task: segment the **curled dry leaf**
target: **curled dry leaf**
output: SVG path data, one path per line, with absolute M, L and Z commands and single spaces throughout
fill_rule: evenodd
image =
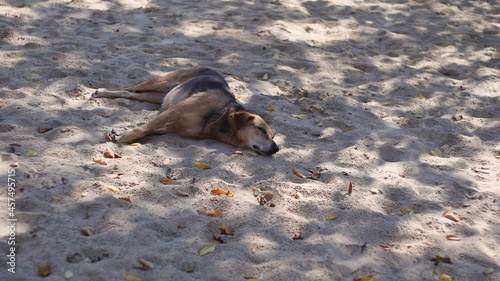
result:
M 125 274 L 123 274 L 122 277 L 125 281 L 141 281 L 141 279 L 133 275 Z
M 44 277 L 49 276 L 51 272 L 51 265 L 47 263 L 43 263 L 45 264 L 40 265 L 38 269 L 38 275 Z
M 112 140 L 112 137 L 107 133 L 104 134 L 104 139 L 109 142 L 112 142 L 113 138 Z
M 455 222 L 459 222 L 458 216 L 457 218 L 451 210 L 446 210 L 443 214 L 443 216 Z
M 107 147 L 106 146 L 106 150 L 103 154 L 105 158 L 117 159 L 122 158 L 121 156 L 115 153 Z
M 301 178 L 306 178 L 301 172 L 294 168 L 292 168 L 292 173 L 298 177 Z
M 273 192 L 269 191 L 261 191 L 257 193 L 257 199 L 260 205 L 265 205 L 272 200 L 274 196 Z
M 40 133 L 45 133 L 52 130 L 54 128 L 50 127 L 39 127 L 38 129 L 37 127 L 37 132 Z
M 225 224 L 222 224 L 221 229 L 221 234 L 224 235 L 233 235 L 233 232 L 232 227 L 229 226 Z
M 439 277 L 439 281 L 452 281 L 452 277 L 450 275 L 444 274 L 440 274 Z
M 294 232 L 293 240 L 302 240 L 304 239 L 303 234 L 302 232 L 296 232 L 295 234 Z
M 220 218 L 224 215 L 223 214 L 222 210 L 209 210 L 211 211 L 203 210 L 198 210 L 197 212 L 202 215 L 208 216 L 216 218 Z
M 213 235 L 212 242 L 212 243 L 217 244 L 223 244 L 226 242 L 221 238 L 223 237 L 219 236 Z
M 225 196 L 229 198 L 233 198 L 234 196 L 234 194 L 233 194 L 229 191 L 224 190 L 220 188 L 216 188 L 212 190 L 211 189 L 211 194 L 214 195 L 218 195 Z
M 180 190 L 176 190 L 176 194 L 179 196 L 184 197 L 190 197 L 190 196 L 189 194 L 185 192 Z
M 137 258 L 137 262 L 141 265 L 144 270 L 154 269 L 155 265 L 150 262 L 142 258 Z
M 118 199 L 128 202 L 131 202 L 131 197 L 129 196 L 121 196 L 123 197 L 118 197 Z
M 449 264 L 452 264 L 451 258 L 447 256 L 443 256 L 437 255 L 435 257 L 430 260 L 433 261 L 436 265 L 440 263 L 441 262 Z
M 204 246 L 203 248 L 198 251 L 198 256 L 203 256 L 214 251 L 215 251 L 216 247 L 215 245 L 206 245 L 208 246 Z
M 160 178 L 160 180 L 159 180 L 162 184 L 167 185 L 169 185 L 173 183 L 173 181 L 169 176 L 168 178 L 164 179 L 166 178 Z
M 452 241 L 461 241 L 462 239 L 462 238 L 455 236 L 457 235 L 450 234 L 448 235 L 446 235 L 446 239 Z
M 92 227 L 88 226 L 85 226 L 80 229 L 81 233 L 85 235 L 86 236 L 93 236 L 95 233 L 94 229 Z
M 270 111 L 274 111 L 275 109 L 274 105 L 271 103 L 270 103 L 266 106 L 266 110 Z
M 105 188 L 114 193 L 118 193 L 120 191 L 119 189 L 115 187 L 110 186 Z
M 201 169 L 209 169 L 210 167 L 206 164 L 205 163 L 196 161 L 194 164 L 196 168 Z
M 97 159 L 93 160 L 96 164 L 103 165 L 107 165 L 107 162 L 105 160 L 101 159 Z
M 300 192 L 296 192 L 296 195 L 295 193 L 294 198 L 298 200 L 302 200 L 304 198 L 302 194 Z

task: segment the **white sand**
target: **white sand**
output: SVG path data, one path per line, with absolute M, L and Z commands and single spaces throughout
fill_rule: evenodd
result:
M 438 274 L 448 274 L 455 280 L 500 280 L 500 97 L 500 7 L 493 1 L 286 1 L 175 1 L 7 0 L 0 4 L 0 100 L 1 186 L 6 186 L 8 166 L 17 161 L 16 227 L 16 274 L 7 273 L 7 189 L 2 187 L 0 211 L 1 280 L 39 280 L 37 269 L 43 262 L 52 265 L 51 274 L 43 280 L 62 280 L 65 272 L 72 271 L 74 280 L 121 280 L 121 274 L 131 274 L 145 280 L 243 280 L 243 276 L 254 276 L 262 280 L 352 280 L 357 274 L 372 275 L 377 280 L 438 280 Z M 112 128 L 139 126 L 154 117 L 156 106 L 122 99 L 90 99 L 94 88 L 130 85 L 178 68 L 205 66 L 236 75 L 226 77 L 232 89 L 246 107 L 262 115 L 276 131 L 280 152 L 273 157 L 232 155 L 236 148 L 209 140 L 190 140 L 172 134 L 143 138 L 139 147 L 106 143 L 101 136 Z M 234 236 L 222 236 L 225 242 L 208 255 L 198 257 L 197 252 L 219 234 L 222 222 L 234 227 Z M 275 208 L 259 205 L 252 192 L 257 188 L 273 191 Z M 300 179 L 290 172 L 293 167 L 308 175 L 307 169 L 322 170 L 320 180 Z M 123 159 L 107 159 L 107 167 L 95 164 L 107 147 L 122 155 Z M 210 196 L 210 190 L 217 187 L 229 189 L 236 195 L 233 199 Z M 197 214 L 200 209 L 222 209 L 223 217 L 218 219 Z M 137 258 L 144 258 L 155 265 L 154 270 L 139 270 Z M 437 255 L 449 256 L 453 264 L 435 264 L 430 260 Z M 455 223 L 441 214 L 451 208 L 460 221 Z M 87 238 L 79 230 L 84 226 L 95 228 L 95 235 Z M 195 160 L 211 165 L 209 171 L 194 168 Z M 430 156 L 431 149 L 444 146 L 441 156 Z M 294 119 L 291 114 L 309 114 L 310 120 Z M 159 179 L 172 176 L 173 185 L 163 185 Z M 461 237 L 462 241 L 447 241 L 448 233 Z M 189 198 L 177 197 L 175 190 L 187 191 Z M 416 214 L 400 215 L 403 208 L 412 208 Z M 296 232 L 303 232 L 303 240 L 292 240 Z M 354 185 L 352 195 L 346 195 L 350 180 Z M 269 102 L 276 106 L 273 112 L 264 110 Z M 324 219 L 331 212 L 338 217 L 332 221 Z M 12 153 L 9 143 L 22 145 Z M 454 122 L 453 115 L 461 115 L 464 119 Z M 129 195 L 131 203 L 117 199 Z M 37 128 L 54 128 L 42 134 Z M 123 173 L 118 180 L 108 174 Z M 38 152 L 36 157 L 25 156 L 29 152 Z M 304 199 L 293 198 L 300 191 Z M 119 189 L 115 194 L 107 187 Z

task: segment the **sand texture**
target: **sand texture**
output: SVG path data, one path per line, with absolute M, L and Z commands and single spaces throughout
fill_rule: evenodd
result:
M 369 280 L 436 280 L 445 273 L 455 280 L 500 280 L 500 5 L 498 1 L 354 1 L 274 1 L 46 0 L 5 0 L 0 2 L 0 273 L 0 280 L 64 280 L 64 274 L 72 274 L 71 280 L 121 280 L 127 274 L 146 280 L 244 280 L 249 277 L 264 280 Z M 247 151 L 210 140 L 192 140 L 172 134 L 142 138 L 137 146 L 106 142 L 102 136 L 112 128 L 136 128 L 154 117 L 159 106 L 125 99 L 91 99 L 96 88 L 128 86 L 176 69 L 203 66 L 223 72 L 234 94 L 246 108 L 262 116 L 274 128 L 280 151 L 272 157 L 252 155 Z M 7 170 L 16 170 L 16 274 L 8 273 Z M 222 210 L 222 218 L 199 215 L 198 211 Z M 37 276 L 40 265 L 51 264 L 49 277 Z M 229 190 L 235 197 L 211 195 L 214 188 Z M 143 258 L 154 265 L 154 269 L 142 269 L 136 258 Z M 232 227 L 233 235 L 220 234 L 222 223 Z M 103 157 L 107 148 L 123 158 L 113 159 Z M 214 251 L 200 257 L 199 250 L 214 245 Z M 211 169 L 195 168 L 196 161 L 206 163 Z M 268 202 L 259 199 L 268 192 L 275 196 Z M 297 177 L 291 169 L 301 172 L 306 178 Z M 430 261 L 437 256 L 445 257 L 441 262 Z M 108 165 L 100 165 L 93 160 L 104 160 Z M 80 230 L 87 226 L 89 237 Z

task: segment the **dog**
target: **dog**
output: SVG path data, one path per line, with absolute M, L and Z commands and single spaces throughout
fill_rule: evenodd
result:
M 195 68 L 190 69 L 171 71 L 160 77 L 143 82 L 133 86 L 116 89 L 98 88 L 92 96 L 94 98 L 127 98 L 161 105 L 159 114 L 148 123 L 135 129 L 118 131 L 113 129 L 109 135 L 114 142 L 129 142 L 150 135 L 172 133 L 191 138 L 204 139 L 212 139 L 238 147 L 251 149 L 260 154 L 269 155 L 276 154 L 280 150 L 273 140 L 275 133 L 267 123 L 258 115 L 248 112 L 236 99 L 223 76 L 218 72 L 208 68 Z

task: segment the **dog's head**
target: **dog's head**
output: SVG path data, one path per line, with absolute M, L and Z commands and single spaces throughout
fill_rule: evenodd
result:
M 275 133 L 270 127 L 260 116 L 244 111 L 234 112 L 234 118 L 237 138 L 241 141 L 243 147 L 252 149 L 260 154 L 271 155 L 279 151 L 277 144 L 273 140 Z

